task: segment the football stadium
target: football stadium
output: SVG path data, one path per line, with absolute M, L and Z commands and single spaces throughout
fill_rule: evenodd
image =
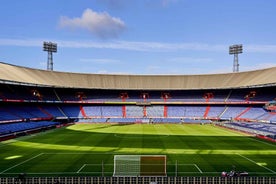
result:
M 6 63 L 0 63 L 0 146 L 1 150 L 0 159 L 0 177 L 1 183 L 113 183 L 225 183 L 276 183 L 276 177 L 276 67 L 258 70 L 232 73 L 192 75 L 134 75 L 96 74 L 61 72 L 37 69 L 13 65 Z

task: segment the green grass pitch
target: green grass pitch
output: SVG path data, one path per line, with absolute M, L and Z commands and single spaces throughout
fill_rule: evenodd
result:
M 230 171 L 234 166 L 237 170 L 246 171 L 253 176 L 276 176 L 276 144 L 264 141 L 235 132 L 211 125 L 166 124 L 131 124 L 127 125 L 111 124 L 77 124 L 70 126 L 6 141 L 0 143 L 0 177 L 17 175 L 20 173 L 25 173 L 29 176 L 63 176 L 74 175 L 83 176 L 112 176 L 113 172 L 113 157 L 120 154 L 151 155 L 167 155 L 167 176 L 219 176 L 222 171 Z

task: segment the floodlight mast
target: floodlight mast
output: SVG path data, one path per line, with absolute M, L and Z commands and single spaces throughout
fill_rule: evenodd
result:
M 239 72 L 239 68 L 238 55 L 239 54 L 243 52 L 243 48 L 242 44 L 237 44 L 239 45 L 233 45 L 229 47 L 229 54 L 232 55 L 234 54 L 233 70 L 233 72 Z
M 53 52 L 55 52 L 56 54 L 57 50 L 57 45 L 56 43 L 48 42 L 43 42 L 43 51 L 47 51 L 48 53 L 47 69 L 48 70 L 53 71 Z

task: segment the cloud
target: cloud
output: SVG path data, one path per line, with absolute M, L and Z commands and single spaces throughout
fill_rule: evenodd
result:
M 46 68 L 47 64 L 47 62 L 39 62 L 39 66 L 42 66 L 40 67 Z
M 140 6 L 147 8 L 151 8 L 152 6 L 156 7 L 156 6 L 160 7 L 165 8 L 173 4 L 175 4 L 181 0 L 136 0 L 135 2 L 128 0 L 96 0 L 97 2 L 97 4 L 102 4 L 106 6 L 111 9 L 119 10 L 123 8 L 136 8 Z
M 97 71 L 97 74 L 106 74 L 110 73 L 106 70 L 101 70 Z
M 107 41 L 103 42 L 85 41 L 81 40 L 77 41 L 63 40 L 55 40 L 47 38 L 48 39 L 14 39 L 0 38 L 0 46 L 9 46 L 32 47 L 42 47 L 43 41 L 47 41 L 51 40 L 51 42 L 57 43 L 59 47 L 69 48 L 84 49 L 96 48 L 97 49 L 108 49 L 125 50 L 147 52 L 163 52 L 186 51 L 203 51 L 220 52 L 224 52 L 228 53 L 229 45 L 223 44 L 194 43 L 189 43 L 181 42 L 177 43 L 159 42 L 151 42 L 123 41 L 125 40 L 117 41 Z M 276 45 L 272 45 L 244 44 L 244 52 L 257 53 L 275 53 Z M 190 57 L 185 59 L 191 59 Z M 205 58 L 201 58 L 201 60 Z M 180 60 L 181 58 L 177 59 Z
M 118 64 L 122 61 L 119 60 L 113 59 L 107 59 L 103 58 L 105 59 L 91 58 L 83 58 L 79 60 L 81 61 L 79 62 L 88 63 L 103 64 Z
M 261 62 L 263 63 L 259 63 L 254 65 L 255 64 L 248 66 L 242 66 L 239 68 L 243 71 L 247 71 L 256 70 L 267 68 L 276 67 L 276 64 L 275 63 L 267 62 Z
M 73 18 L 69 18 L 65 16 L 60 17 L 59 26 L 62 28 L 77 29 L 81 29 L 89 31 L 89 32 L 98 37 L 101 38 L 107 39 L 108 38 L 113 38 L 117 37 L 124 31 L 126 27 L 125 24 L 120 18 L 112 17 L 106 12 L 101 12 L 99 13 L 94 11 L 90 9 L 85 9 L 81 17 Z
M 172 3 L 175 3 L 179 0 L 161 0 L 161 4 L 164 8 L 165 7 Z
M 151 72 L 154 71 L 158 71 L 162 69 L 161 66 L 150 65 L 146 67 L 146 70 Z
M 43 40 L 27 39 L 1 39 L 0 37 L 0 46 L 12 46 L 29 47 L 34 47 L 41 46 L 41 48 L 43 44 Z
M 126 6 L 127 5 L 132 4 L 130 3 L 134 4 L 128 0 L 97 0 L 97 4 L 101 3 L 108 6 L 109 8 L 114 9 L 120 9 Z
M 177 57 L 173 58 L 169 58 L 168 61 L 168 62 L 173 63 L 171 62 L 175 63 L 179 63 L 186 64 L 190 63 L 197 64 L 209 64 L 213 62 L 213 59 L 211 58 L 195 57 L 197 58 L 191 57 Z
M 243 50 L 246 52 L 246 51 L 249 52 L 254 52 L 269 53 L 275 53 L 276 47 L 276 45 L 245 45 Z
M 59 41 L 60 45 L 64 47 L 77 48 L 90 48 L 111 49 L 130 50 L 135 51 L 156 52 L 162 52 L 181 51 L 185 50 L 194 51 L 227 51 L 228 47 L 229 46 L 223 45 L 213 45 L 202 43 L 174 43 L 152 42 L 144 42 L 128 41 L 124 41 L 102 42 L 86 42 L 80 41 L 82 42 L 74 41 Z

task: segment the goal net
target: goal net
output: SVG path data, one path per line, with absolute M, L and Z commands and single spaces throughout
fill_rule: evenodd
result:
M 114 158 L 114 171 L 113 176 L 166 176 L 166 156 L 164 155 L 115 155 Z

